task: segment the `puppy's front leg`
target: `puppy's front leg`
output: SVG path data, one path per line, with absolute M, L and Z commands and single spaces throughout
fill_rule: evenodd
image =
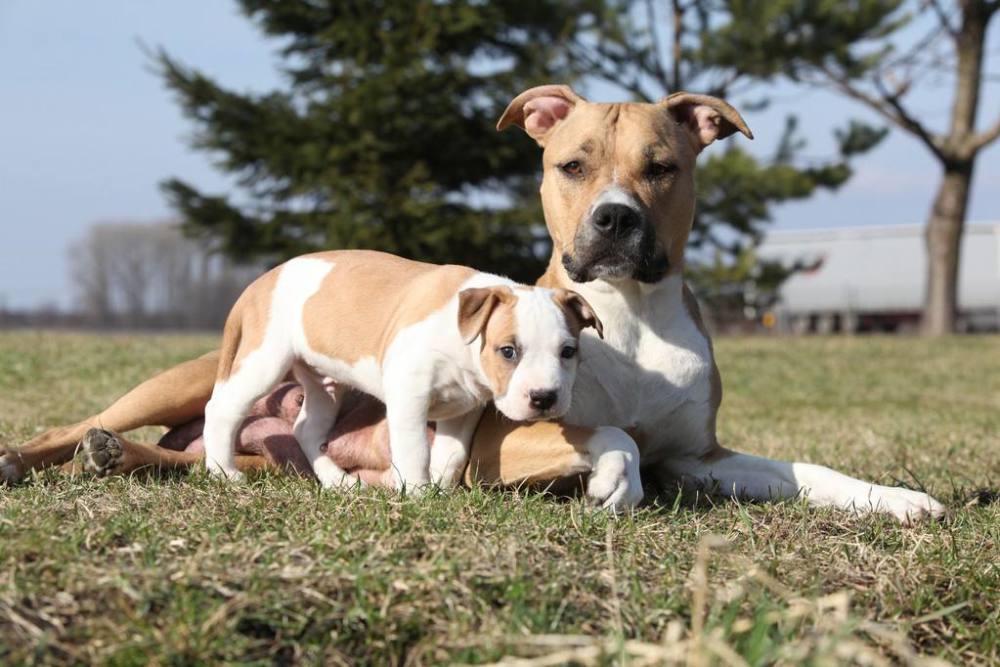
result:
M 391 457 L 391 485 L 398 490 L 406 489 L 409 493 L 417 493 L 429 484 L 430 444 L 427 437 L 427 421 L 430 398 L 427 394 L 414 391 L 412 384 L 405 384 L 386 394 L 386 405 Z
M 302 385 L 304 392 L 303 404 L 293 427 L 293 433 L 321 485 L 326 488 L 335 488 L 356 484 L 360 481 L 356 476 L 348 474 L 326 455 L 325 445 L 330 432 L 336 421 L 344 391 L 342 385 L 333 389 L 336 395 L 332 396 L 313 372 L 298 364 L 294 369 L 295 378 Z
M 458 483 L 468 463 L 472 437 L 482 417 L 484 406 L 463 415 L 449 420 L 437 420 L 435 435 L 431 449 L 430 468 L 430 476 L 431 482 L 442 487 L 451 487 Z

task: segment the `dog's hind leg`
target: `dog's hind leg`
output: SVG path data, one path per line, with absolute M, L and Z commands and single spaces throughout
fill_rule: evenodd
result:
M 128 474 L 139 471 L 156 472 L 175 469 L 190 469 L 205 459 L 201 452 L 176 451 L 152 445 L 135 442 L 110 431 L 95 428 L 87 431 L 82 440 L 80 463 L 72 462 L 64 467 L 64 471 L 74 473 L 84 471 L 101 477 Z M 236 456 L 235 464 L 238 470 L 244 472 L 278 467 L 264 455 Z
M 333 396 L 314 373 L 300 365 L 294 367 L 294 376 L 301 385 L 304 392 L 303 404 L 293 427 L 294 435 L 311 466 L 314 473 L 325 488 L 333 488 L 358 483 L 358 478 L 345 472 L 326 454 L 326 446 L 329 435 L 336 422 L 344 389 L 340 384 L 333 387 Z
M 102 428 L 121 433 L 139 427 L 153 425 L 176 426 L 201 416 L 212 392 L 218 363 L 218 353 L 214 351 L 199 358 L 182 363 L 149 379 L 129 391 L 101 412 L 72 425 L 52 429 L 15 448 L 0 456 L 0 481 L 17 482 L 29 471 L 62 464 L 72 459 L 78 445 L 91 428 Z

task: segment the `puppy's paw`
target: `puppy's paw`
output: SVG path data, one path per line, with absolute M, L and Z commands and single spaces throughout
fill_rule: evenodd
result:
M 234 470 L 224 471 L 220 469 L 209 469 L 209 473 L 214 477 L 232 484 L 240 485 L 246 483 L 246 475 L 242 472 L 238 470 Z
M 347 473 L 328 458 L 321 458 L 313 464 L 313 471 L 323 488 L 330 489 L 342 489 L 361 486 L 363 484 L 358 476 Z
M 468 460 L 463 449 L 459 448 L 444 456 L 437 450 L 432 450 L 432 456 L 430 466 L 430 483 L 443 488 L 450 488 L 459 484 L 466 467 Z
M 587 496 L 596 504 L 613 511 L 637 506 L 643 498 L 643 492 L 639 470 L 639 453 L 635 442 L 623 430 L 612 427 L 603 427 L 598 429 L 588 442 L 588 447 L 593 459 L 593 468 L 587 484 Z
M 206 470 L 211 476 L 236 484 L 243 484 L 246 480 L 245 474 L 234 468 L 225 468 L 206 458 L 205 466 Z
M 397 469 L 393 468 L 386 472 L 386 478 L 387 486 L 409 497 L 419 497 L 424 494 L 433 487 L 428 473 L 415 477 L 403 477 Z
M 101 477 L 109 476 L 120 471 L 124 458 L 123 448 L 117 436 L 109 431 L 96 428 L 89 429 L 81 442 L 82 459 L 84 470 Z

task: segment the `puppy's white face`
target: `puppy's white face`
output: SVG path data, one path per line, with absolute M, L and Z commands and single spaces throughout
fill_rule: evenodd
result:
M 496 407 L 507 417 L 516 421 L 530 421 L 562 417 L 569 409 L 579 360 L 578 351 L 580 330 L 586 326 L 595 326 L 600 332 L 600 324 L 582 297 L 570 291 L 517 286 L 485 288 L 463 292 L 478 292 L 474 298 L 483 302 L 478 312 L 483 324 L 479 330 L 480 358 L 483 370 L 490 383 Z

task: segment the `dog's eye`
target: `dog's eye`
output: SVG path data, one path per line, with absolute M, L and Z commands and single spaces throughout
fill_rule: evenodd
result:
M 561 358 L 566 359 L 570 359 L 574 357 L 577 352 L 577 348 L 573 346 L 568 345 L 563 347 L 560 354 Z
M 677 169 L 676 165 L 670 163 L 652 162 L 647 166 L 645 174 L 648 179 L 660 179 L 678 170 Z
M 517 355 L 517 349 L 513 346 L 507 345 L 499 348 L 498 352 L 504 359 L 509 360 L 514 360 Z
M 583 169 L 581 164 L 579 161 L 573 160 L 560 166 L 560 169 L 567 175 L 571 177 L 576 178 L 583 174 Z

